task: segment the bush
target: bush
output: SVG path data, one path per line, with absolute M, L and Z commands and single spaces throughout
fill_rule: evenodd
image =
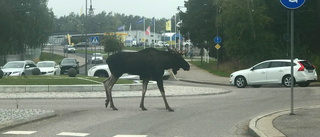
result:
M 0 78 L 2 78 L 4 74 L 2 70 L 0 68 Z
M 71 77 L 76 77 L 77 73 L 78 73 L 76 69 L 74 68 L 70 68 L 68 71 L 68 76 Z
M 35 68 L 33 69 L 32 70 L 32 75 L 40 75 L 40 73 L 41 73 L 39 68 Z

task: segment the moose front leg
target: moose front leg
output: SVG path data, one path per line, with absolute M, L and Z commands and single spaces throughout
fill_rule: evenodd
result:
M 108 79 L 104 81 L 104 85 L 106 92 L 106 94 L 107 98 L 105 102 L 105 106 L 107 107 L 109 102 L 110 102 L 110 107 L 114 110 L 118 110 L 114 105 L 112 95 L 112 89 L 118 78 L 113 76 L 112 74 Z
M 108 86 L 110 82 L 110 77 L 105 80 L 103 82 L 106 94 L 105 107 L 107 108 L 110 101 L 109 98 L 109 93 L 108 95 L 109 90 L 108 92 Z
M 161 79 L 162 80 L 157 80 L 157 84 L 163 98 L 165 104 L 166 110 L 171 111 L 169 112 L 174 112 L 174 110 L 170 108 L 169 104 L 167 102 L 164 89 L 163 84 L 163 80 Z
M 141 100 L 140 107 L 142 110 L 147 110 L 144 106 L 144 98 L 146 93 L 148 82 L 149 84 L 149 79 L 147 78 L 143 78 L 143 86 L 142 84 L 143 87 L 142 92 L 142 96 Z

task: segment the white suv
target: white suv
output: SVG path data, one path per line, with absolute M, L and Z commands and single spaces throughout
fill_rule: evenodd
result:
M 282 84 L 287 87 L 291 87 L 291 60 L 287 59 L 281 60 L 269 60 L 259 63 L 248 69 L 238 71 L 234 72 L 230 75 L 230 83 L 240 88 L 244 88 L 248 85 L 255 87 L 259 87 L 266 84 Z M 315 66 L 310 64 L 307 60 L 303 60 L 295 59 L 293 63 L 294 84 L 297 84 L 302 87 L 307 87 L 312 82 L 317 80 L 317 74 L 315 68 Z

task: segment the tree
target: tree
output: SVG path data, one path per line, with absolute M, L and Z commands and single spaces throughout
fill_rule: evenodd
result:
M 0 13 L 1 25 L 3 29 L 0 33 L 0 40 L 2 48 L 0 52 L 1 55 L 4 55 L 18 53 L 24 53 L 27 47 L 33 48 L 40 47 L 48 40 L 48 36 L 51 34 L 53 17 L 53 12 L 48 9 L 46 3 L 47 5 L 47 0 L 40 0 L 36 1 L 32 0 L 2 0 L 0 3 Z
M 114 52 L 118 52 L 122 51 L 122 49 L 124 46 L 120 39 L 115 35 L 111 34 L 109 35 L 104 36 L 101 43 L 102 43 L 103 46 L 104 44 L 104 51 L 109 53 L 109 52 L 113 53 Z

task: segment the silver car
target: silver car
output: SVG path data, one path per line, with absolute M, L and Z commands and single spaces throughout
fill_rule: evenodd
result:
M 6 63 L 1 69 L 4 73 L 4 76 L 17 76 L 28 75 L 32 75 L 32 70 L 37 67 L 36 66 L 34 62 L 32 61 L 28 61 L 29 60 L 25 61 L 11 61 Z

